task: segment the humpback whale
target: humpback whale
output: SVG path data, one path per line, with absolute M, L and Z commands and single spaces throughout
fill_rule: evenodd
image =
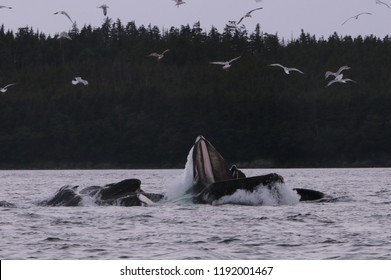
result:
M 225 196 L 234 194 L 238 190 L 244 190 L 249 192 L 253 192 L 260 188 L 276 189 L 277 185 L 285 183 L 283 177 L 275 173 L 257 176 L 248 177 L 234 165 L 229 168 L 225 160 L 212 144 L 202 136 L 198 136 L 193 147 L 192 158 L 193 156 L 193 173 L 194 183 L 187 193 L 195 194 L 193 201 L 197 203 L 211 203 Z M 300 201 L 318 200 L 324 197 L 324 194 L 318 191 L 300 188 L 301 189 L 293 189 L 300 197 Z
M 235 165 L 229 166 L 222 156 L 212 144 L 202 136 L 198 136 L 190 152 L 191 156 L 192 170 L 192 184 L 185 194 L 189 195 L 194 203 L 206 204 L 212 204 L 220 199 L 234 194 L 240 190 L 244 191 L 250 194 L 254 194 L 259 190 L 265 189 L 276 195 L 279 202 L 281 201 L 282 197 L 279 186 L 285 183 L 282 176 L 275 173 L 256 176 L 248 177 Z M 80 186 L 66 186 L 62 187 L 51 197 L 38 203 L 38 205 L 45 206 L 77 206 L 82 205 L 83 198 L 89 198 L 93 200 L 95 204 L 104 206 L 108 205 L 125 206 L 141 206 L 153 204 L 163 199 L 165 195 L 146 192 L 141 189 L 141 180 L 133 178 L 102 186 L 90 186 L 80 189 Z M 299 188 L 294 190 L 302 201 L 318 200 L 326 196 L 321 192 L 314 190 Z M 0 206 L 5 207 L 12 207 L 13 205 L 1 200 Z
M 79 206 L 84 196 L 92 198 L 97 205 L 107 205 L 130 206 L 141 206 L 159 201 L 164 197 L 161 194 L 149 193 L 143 191 L 140 186 L 142 182 L 138 179 L 127 179 L 122 181 L 102 186 L 91 186 L 84 188 L 79 191 L 79 186 L 64 186 L 57 191 L 54 196 L 49 199 L 40 202 L 39 205 L 44 206 Z

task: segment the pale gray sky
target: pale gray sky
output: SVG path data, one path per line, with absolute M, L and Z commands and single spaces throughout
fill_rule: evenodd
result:
M 323 36 L 327 37 L 335 31 L 341 35 L 363 36 L 372 34 L 382 38 L 386 35 L 391 33 L 391 9 L 383 5 L 376 4 L 376 0 L 264 0 L 258 3 L 254 0 L 185 0 L 186 4 L 176 7 L 174 0 L 0 0 L 0 5 L 11 6 L 12 10 L 0 9 L 0 24 L 4 24 L 5 28 L 16 30 L 20 27 L 30 26 L 47 34 L 53 34 L 68 31 L 71 27 L 69 20 L 65 16 L 52 14 L 57 11 L 64 10 L 77 22 L 79 29 L 86 24 L 90 24 L 95 27 L 101 26 L 104 18 L 102 11 L 96 7 L 106 3 L 109 7 L 108 16 L 115 20 L 119 18 L 124 24 L 134 20 L 137 26 L 152 24 L 160 28 L 179 27 L 186 24 L 192 25 L 199 20 L 203 29 L 209 31 L 212 25 L 221 31 L 230 19 L 237 21 L 248 11 L 257 7 L 263 7 L 263 10 L 254 11 L 252 18 L 246 18 L 243 22 L 251 33 L 257 23 L 261 24 L 261 29 L 265 32 L 278 35 L 287 39 L 299 36 L 301 29 L 317 36 Z M 362 15 L 358 20 L 352 19 L 344 25 L 340 25 L 347 19 L 362 12 L 369 12 L 373 15 Z M 385 2 L 391 6 L 391 0 L 381 0 Z

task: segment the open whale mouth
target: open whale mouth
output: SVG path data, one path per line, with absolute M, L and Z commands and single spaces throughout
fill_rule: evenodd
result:
M 192 191 L 195 193 L 199 193 L 204 188 L 208 185 L 218 181 L 222 181 L 232 179 L 229 168 L 223 157 L 220 154 L 209 141 L 208 141 L 202 136 L 198 136 L 195 142 L 193 152 L 193 174 L 195 185 Z

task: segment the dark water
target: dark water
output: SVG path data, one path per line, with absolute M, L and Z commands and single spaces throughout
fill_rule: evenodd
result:
M 0 207 L 0 259 L 214 259 L 391 259 L 391 169 L 320 169 L 244 170 L 248 176 L 276 172 L 284 177 L 286 183 L 281 187 L 285 193 L 283 202 L 277 203 L 270 194 L 258 193 L 254 196 L 262 199 L 264 205 L 258 205 L 252 196 L 238 193 L 213 205 L 195 205 L 181 195 L 186 185 L 186 170 L 138 170 L 50 171 L 0 171 L 0 201 L 5 200 L 16 204 L 17 208 Z M 139 178 L 142 182 L 142 188 L 147 191 L 169 194 L 169 200 L 146 207 L 96 206 L 92 201 L 84 200 L 81 207 L 39 207 L 36 203 L 50 196 L 63 185 L 102 185 L 122 180 L 128 178 Z M 334 198 L 323 202 L 298 202 L 298 198 L 292 192 L 291 188 L 310 188 L 324 192 Z M 252 205 L 223 204 L 228 202 L 233 203 L 241 202 Z

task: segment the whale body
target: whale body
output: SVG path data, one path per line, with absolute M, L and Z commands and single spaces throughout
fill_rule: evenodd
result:
M 163 194 L 157 194 L 144 192 L 140 186 L 142 182 L 138 179 L 127 179 L 122 181 L 102 186 L 91 186 L 81 189 L 79 192 L 79 186 L 65 186 L 59 189 L 54 195 L 54 196 L 46 200 L 40 202 L 39 205 L 44 206 L 78 206 L 82 203 L 83 197 L 88 197 L 93 199 L 95 204 L 103 206 L 107 205 L 128 206 L 145 206 L 148 202 L 153 203 L 157 202 L 163 198 Z

